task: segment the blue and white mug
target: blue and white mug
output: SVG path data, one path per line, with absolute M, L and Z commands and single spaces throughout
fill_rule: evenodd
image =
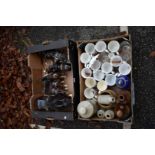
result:
M 117 76 L 116 83 L 117 87 L 126 89 L 130 87 L 131 83 L 131 82 L 128 76 L 119 76 L 118 78 Z

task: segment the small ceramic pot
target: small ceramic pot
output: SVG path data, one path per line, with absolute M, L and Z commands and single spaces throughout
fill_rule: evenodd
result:
M 105 111 L 101 109 L 97 111 L 97 117 L 100 118 L 104 118 L 105 112 Z
M 83 68 L 81 71 L 81 75 L 84 79 L 85 78 L 91 77 L 92 73 L 91 69 L 87 68 Z
M 115 115 L 114 116 L 114 111 L 110 110 L 105 111 L 105 115 L 104 113 L 106 119 L 110 120 L 113 119 Z

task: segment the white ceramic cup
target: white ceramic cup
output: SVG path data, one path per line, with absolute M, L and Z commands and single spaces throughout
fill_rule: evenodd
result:
M 112 63 L 106 62 L 102 64 L 101 68 L 103 72 L 107 74 L 107 73 L 111 73 L 113 69 L 112 65 L 110 64 Z
M 81 71 L 81 75 L 84 79 L 85 78 L 91 77 L 92 73 L 91 69 L 87 68 L 83 68 Z
M 92 63 L 94 64 L 91 64 L 90 68 L 94 71 L 100 70 L 99 69 L 101 65 L 101 62 L 98 60 L 96 60 Z
M 115 53 L 119 51 L 120 45 L 118 41 L 114 40 L 113 40 L 109 42 L 108 45 L 108 50 L 113 53 Z
M 94 89 L 90 88 L 86 88 L 84 91 L 84 95 L 87 99 L 91 99 L 94 98 L 95 94 L 96 96 L 96 91 Z
M 90 62 L 91 58 L 91 55 L 87 53 L 82 53 L 80 56 L 80 61 L 85 64 Z
M 105 74 L 101 71 L 103 70 L 98 70 L 92 74 L 94 75 L 93 76 L 96 81 L 100 81 L 104 79 L 103 78 L 105 77 Z
M 105 111 L 104 115 L 106 119 L 108 119 L 109 120 L 114 118 L 114 112 L 112 110 L 108 110 L 106 111 Z
M 97 114 L 98 118 L 104 118 L 105 111 L 101 109 L 97 111 Z
M 102 92 L 103 90 L 104 92 L 107 88 L 107 83 L 103 80 L 102 80 L 98 82 L 97 85 L 97 89 Z
M 118 67 L 122 64 L 122 60 L 121 56 L 117 55 L 115 55 L 111 57 L 110 61 L 112 65 L 112 66 L 117 67 Z
M 128 75 L 131 71 L 131 66 L 127 63 L 122 63 L 119 67 L 119 73 L 122 75 Z
M 100 40 L 100 41 L 97 42 L 95 46 L 96 51 L 99 52 L 104 52 L 106 49 L 106 43 L 105 42 Z
M 111 62 L 110 61 L 109 55 L 110 53 L 109 54 L 104 52 L 103 52 L 99 54 L 98 59 L 101 63 L 107 62 Z
M 105 81 L 106 82 L 108 86 L 114 86 L 116 83 L 116 75 L 112 74 L 106 74 Z
M 85 47 L 85 52 L 91 55 L 95 53 L 95 45 L 92 43 L 88 43 Z
M 115 57 L 115 54 L 113 53 L 109 53 L 108 56 L 110 60 L 114 55 Z
M 95 87 L 96 85 L 96 80 L 94 78 L 90 77 L 91 78 L 86 78 L 85 83 L 86 87 L 91 88 Z

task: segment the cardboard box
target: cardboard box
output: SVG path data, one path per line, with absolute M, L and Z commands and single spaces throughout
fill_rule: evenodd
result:
M 76 43 L 72 41 L 62 40 L 58 40 L 60 41 L 56 41 L 50 42 L 44 45 L 35 45 L 29 48 L 28 49 L 29 56 L 28 57 L 28 64 L 31 70 L 32 80 L 32 95 L 30 101 L 30 105 L 32 112 L 33 117 L 36 118 L 52 119 L 69 120 L 73 120 L 76 115 L 75 108 L 79 102 L 79 92 L 78 73 L 78 63 L 76 57 L 77 59 L 77 52 Z M 51 111 L 39 110 L 36 105 L 36 100 L 42 97 L 47 95 L 43 93 L 44 87 L 42 80 L 43 75 L 44 77 L 44 70 L 45 64 L 40 55 L 41 52 L 52 50 L 53 49 L 60 49 L 58 50 L 64 49 L 64 50 L 68 55 L 71 65 L 71 71 L 67 72 L 66 73 L 67 77 L 64 82 L 68 85 L 69 93 L 72 94 L 72 104 L 70 108 L 64 111 Z
M 101 119 L 99 118 L 95 115 L 92 117 L 88 119 L 83 118 L 78 115 L 78 119 L 80 120 L 91 121 L 109 121 L 123 123 L 129 123 L 131 126 L 133 119 L 133 113 L 134 97 L 135 99 L 134 94 L 134 86 L 132 76 L 132 70 L 130 76 L 131 82 L 131 86 L 130 90 L 131 94 L 131 114 L 129 118 L 124 120 L 120 120 L 116 118 L 112 119 L 113 120 Z M 83 51 L 85 46 L 88 43 L 93 43 L 95 44 L 98 40 L 102 40 L 106 42 L 107 43 L 112 40 L 118 40 L 116 41 L 120 42 L 124 40 L 129 40 L 131 43 L 131 39 L 130 35 L 126 34 L 122 34 L 122 35 L 109 38 L 104 39 L 90 40 L 79 41 L 77 42 L 78 52 L 78 58 L 81 58 L 80 57 L 80 56 L 82 52 L 81 48 L 83 48 Z M 80 101 L 87 100 L 84 96 L 84 89 L 86 88 L 85 83 L 85 79 L 81 76 L 80 76 L 82 68 L 84 68 L 84 66 L 80 61 L 80 60 L 81 59 L 78 59 L 79 64 L 79 78 L 80 82 L 79 80 L 80 88 Z M 116 86 L 112 86 L 114 87 L 109 88 L 115 91 L 116 88 L 117 90 Z M 131 54 L 131 60 L 130 64 L 132 68 L 132 52 Z

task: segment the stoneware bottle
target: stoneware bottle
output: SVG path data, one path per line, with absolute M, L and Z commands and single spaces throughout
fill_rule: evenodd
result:
M 97 116 L 98 118 L 102 118 L 103 119 L 105 115 L 105 111 L 101 109 L 97 111 Z
M 114 112 L 113 110 L 108 110 L 106 111 L 105 112 L 105 118 L 109 120 L 114 119 L 114 115 L 115 117 Z
M 97 109 L 96 104 L 96 100 L 92 99 L 94 100 L 86 100 L 79 103 L 77 109 L 79 115 L 83 118 L 89 118 L 93 116 L 96 112 Z
M 114 111 L 115 111 L 115 114 L 117 118 L 122 119 L 126 119 L 129 115 L 131 111 L 131 108 L 127 105 L 117 104 Z
M 100 104 L 104 104 L 109 105 L 110 103 L 114 103 L 115 101 L 115 97 L 114 97 L 110 95 L 99 95 L 98 98 L 98 103 Z
M 118 92 L 117 101 L 117 103 L 126 104 L 130 105 L 131 103 L 131 93 L 127 90 L 122 90 Z
M 105 109 L 109 109 L 113 107 L 115 103 L 116 97 L 116 93 L 113 91 L 109 89 L 106 90 L 102 92 L 99 92 L 99 95 L 97 97 L 98 104 L 101 108 Z

